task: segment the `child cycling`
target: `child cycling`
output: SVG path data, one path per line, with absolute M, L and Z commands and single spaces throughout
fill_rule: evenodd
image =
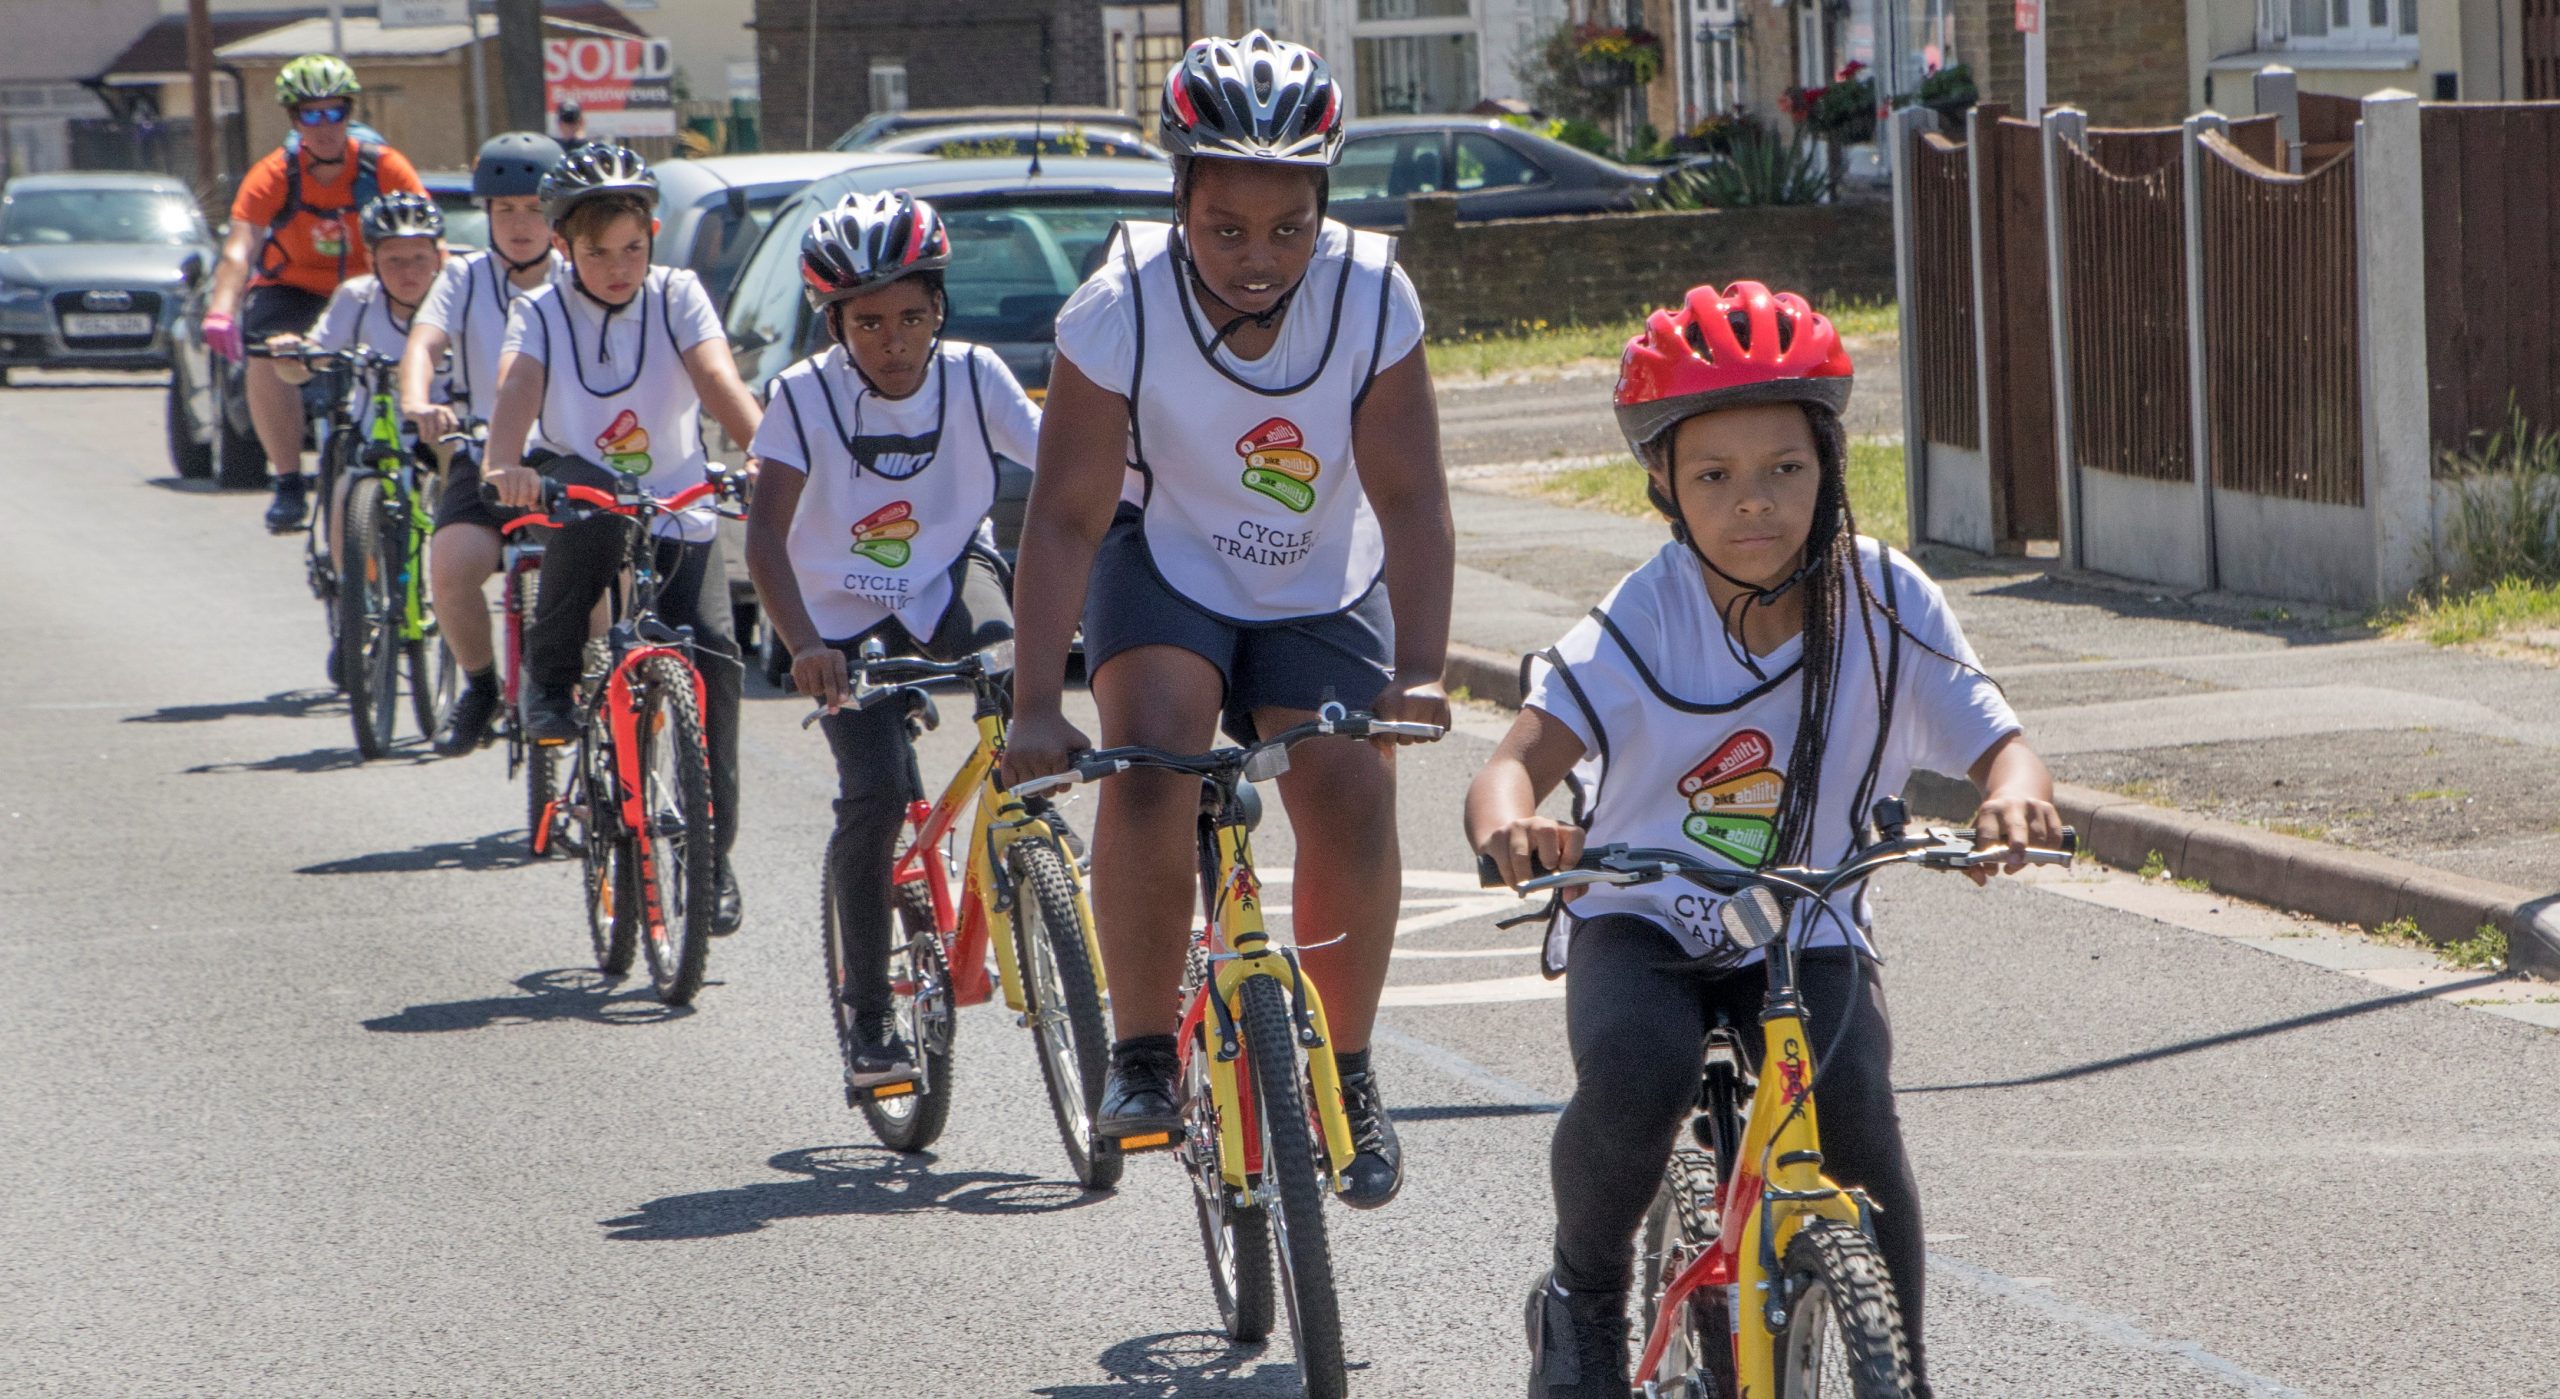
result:
M 419 194 L 396 192 L 379 195 L 361 210 L 360 225 L 371 254 L 373 272 L 344 281 L 331 294 L 315 326 L 305 336 L 287 333 L 268 336 L 264 342 L 269 349 L 290 349 L 305 345 L 336 352 L 359 346 L 387 356 L 402 357 L 419 309 L 445 265 L 442 210 L 430 199 Z M 320 523 L 324 556 L 332 559 L 347 480 L 326 480 L 327 455 L 323 453 L 320 489 L 324 504 Z M 312 378 L 312 371 L 296 360 L 275 360 L 274 369 L 283 382 L 297 387 Z M 430 398 L 445 392 L 439 376 L 431 374 L 422 389 Z
M 543 475 L 600 488 L 625 480 L 663 497 L 701 483 L 708 468 L 698 422 L 706 407 L 735 441 L 752 441 L 761 418 L 759 404 L 741 382 L 712 302 L 693 271 L 652 265 L 658 180 L 643 159 L 626 148 L 591 143 L 571 151 L 539 183 L 541 206 L 567 264 L 565 274 L 513 303 L 503 343 L 497 399 L 490 416 L 484 474 L 505 508 L 538 507 Z M 701 508 L 659 520 L 660 614 L 671 626 L 691 627 L 708 700 L 705 713 L 718 861 L 713 932 L 724 935 L 741 925 L 742 901 L 730 861 L 738 820 L 737 723 L 742 677 L 714 512 Z M 528 680 L 523 720 L 533 742 L 560 745 L 578 737 L 575 691 L 592 614 L 625 558 L 626 520 L 600 514 L 559 531 L 546 548 L 536 612 L 525 639 Z
M 1467 837 L 1513 884 L 1574 862 L 1587 841 L 1702 850 L 1739 866 L 1834 863 L 1857 845 L 1873 797 L 1895 793 L 1915 767 L 1968 772 L 1984 794 L 1974 824 L 1983 844 L 2052 845 L 2061 831 L 2048 774 L 1933 583 L 1907 558 L 1857 533 L 1845 486 L 1846 442 L 1839 418 L 1852 386 L 1852 364 L 1832 325 L 1799 297 L 1746 282 L 1690 290 L 1680 308 L 1656 312 L 1625 350 L 1615 395 L 1617 417 L 1674 536 L 1552 649 L 1534 655 L 1525 707 L 1468 794 Z M 1691 887 L 1588 888 L 1549 937 L 1547 970 L 1569 970 L 1566 1014 L 1578 1085 L 1553 1135 L 1554 1266 L 1529 1299 L 1533 1399 L 1624 1399 L 1629 1391 L 1626 1309 L 1634 1236 L 1697 1091 L 1700 1048 L 1718 1013 L 1755 1035 L 1766 976 L 1757 952 L 1739 952 Z M 1923 1240 L 1917 1189 L 1902 1143 L 1890 1080 L 1891 1034 L 1861 891 L 1803 931 L 1799 984 L 1813 1035 L 1830 1046 L 1817 1092 L 1828 1172 L 1871 1195 L 1918 1377 L 1922 1375 Z M 1538 802 L 1571 777 L 1579 824 L 1537 816 Z
M 1012 636 L 1012 615 L 986 524 L 998 487 L 998 456 L 1026 462 L 1036 455 L 1040 414 L 1001 359 L 985 347 L 941 338 L 949 309 L 942 281 L 952 245 L 932 204 L 902 192 L 851 196 L 817 216 L 800 241 L 803 287 L 833 346 L 777 375 L 752 453 L 761 463 L 747 557 L 763 608 L 791 652 L 794 683 L 830 710 L 823 724 L 840 777 L 829 859 L 835 862 L 848 1001 L 859 1033 L 846 1081 L 857 1088 L 916 1079 L 914 1051 L 897 1036 L 889 977 L 892 859 L 908 803 L 925 799 L 903 705 L 849 710 L 848 658 L 876 639 L 889 655 L 954 660 Z
M 399 374 L 402 410 L 430 444 L 455 428 L 458 413 L 485 416 L 494 408 L 506 323 L 513 303 L 549 282 L 560 263 L 539 198 L 540 181 L 564 156 L 559 144 L 539 134 L 511 131 L 484 143 L 474 165 L 472 191 L 487 213 L 490 245 L 481 252 L 449 263 L 419 310 Z M 484 741 L 501 699 L 484 589 L 500 564 L 504 513 L 483 501 L 477 454 L 467 450 L 451 453 L 436 510 L 430 556 L 430 586 L 443 636 L 466 680 L 441 722 L 432 744 L 444 757 L 469 753 Z M 431 390 L 450 352 L 450 408 Z
M 1241 737 L 1302 723 L 1329 699 L 1397 721 L 1447 724 L 1444 666 L 1454 548 L 1417 297 L 1394 261 L 1392 240 L 1324 219 L 1328 173 L 1342 143 L 1342 96 L 1320 56 L 1259 33 L 1195 42 L 1166 80 L 1160 133 L 1175 162 L 1175 224 L 1124 224 L 1102 265 L 1061 310 L 1039 465 L 1020 552 L 1018 690 L 1005 774 L 1014 783 L 1057 770 L 1089 740 L 1062 717 L 1059 690 L 1079 619 L 1104 742 L 1200 751 L 1220 726 Z M 1401 1187 L 1402 1154 L 1381 1099 L 1368 1041 L 1393 942 L 1402 879 L 1389 745 L 1306 744 L 1278 785 L 1298 842 L 1294 922 L 1332 1023 L 1357 1152 L 1342 1197 L 1357 1208 L 1385 1205 Z M 1177 994 L 1195 894 L 1189 860 L 1199 783 L 1167 772 L 1132 771 L 1103 785 L 1093 847 L 1096 910 L 1118 1038 L 1097 1126 L 1110 1136 L 1178 1127 L 1174 1082 Z

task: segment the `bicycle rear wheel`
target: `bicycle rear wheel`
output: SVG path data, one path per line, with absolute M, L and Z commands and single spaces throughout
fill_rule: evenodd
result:
M 691 671 L 674 657 L 661 655 L 642 661 L 637 678 L 637 737 L 641 746 L 642 828 L 632 833 L 642 888 L 642 942 L 656 992 L 669 1005 L 689 1004 L 704 980 L 714 907 L 717 857 L 712 815 L 708 758 Z
M 1690 1146 L 1676 1150 L 1640 1232 L 1636 1269 L 1641 1305 L 1637 1313 L 1644 1327 L 1654 1326 L 1671 1282 L 1714 1243 L 1716 1236 L 1717 1167 L 1714 1156 Z M 1688 1296 L 1671 1331 L 1669 1344 L 1655 1370 L 1637 1380 L 1654 1382 L 1665 1399 L 1735 1399 L 1737 1387 L 1732 1358 L 1727 1295 L 1722 1287 L 1701 1287 Z
M 1784 1256 L 1782 1295 L 1793 1300 L 1777 1346 L 1778 1399 L 1903 1399 L 1912 1392 L 1913 1376 L 1898 1306 L 1885 1265 L 1871 1240 L 1849 1228 L 1825 1220 L 1808 1225 L 1791 1240 Z
M 381 757 L 389 750 L 396 700 L 398 648 L 388 620 L 393 616 L 392 567 L 384 552 L 385 522 L 383 483 L 378 475 L 363 473 L 351 479 L 337 542 L 336 634 L 341 676 L 349 703 L 356 746 L 363 758 Z
M 1075 893 L 1073 866 L 1054 843 L 1025 840 L 1009 847 L 1007 861 L 1019 895 L 1012 921 L 1017 965 L 1024 979 L 1029 1020 L 1058 1131 L 1076 1180 L 1087 1188 L 1104 1189 L 1118 1184 L 1126 1164 L 1120 1151 L 1097 1140 L 1093 1127 L 1109 1065 L 1110 1040 L 1088 953 L 1085 923 Z
M 550 830 L 556 838 L 574 827 L 577 833 L 573 844 L 581 859 L 592 952 L 599 971 L 618 978 L 630 972 L 642 927 L 643 894 L 639 883 L 637 850 L 619 820 L 609 734 L 601 709 L 590 716 L 581 742 L 573 750 L 576 766 L 552 813 Z M 556 751 L 530 746 L 537 760 L 548 762 L 546 754 Z
M 1247 1196 L 1240 1198 L 1222 1179 L 1220 1123 L 1211 1087 L 1209 1031 L 1205 1023 L 1183 1057 L 1184 1141 L 1178 1153 L 1192 1179 L 1196 1213 L 1224 1334 L 1241 1343 L 1259 1343 L 1268 1337 L 1276 1313 L 1268 1217 Z
M 1322 1205 L 1327 1191 L 1308 1111 L 1300 1090 L 1301 1074 L 1292 1019 L 1281 982 L 1269 975 L 1246 978 L 1240 992 L 1243 1028 L 1254 1085 L 1254 1118 L 1261 1138 L 1262 1174 L 1256 1192 L 1269 1219 L 1304 1390 L 1309 1399 L 1341 1399 L 1347 1389 L 1337 1296 Z
M 891 946 L 888 973 L 897 1028 L 919 1060 L 922 1075 L 909 1092 L 880 1097 L 845 1083 L 847 1105 L 859 1108 L 878 1140 L 897 1151 L 922 1151 L 938 1138 L 947 1124 L 952 1099 L 952 1069 L 956 1024 L 949 978 L 929 892 L 920 882 L 896 886 L 892 901 L 898 936 Z M 824 874 L 821 924 L 828 978 L 829 1004 L 843 1062 L 850 1071 L 858 1028 L 844 994 L 849 981 L 843 951 L 838 859 L 831 840 Z

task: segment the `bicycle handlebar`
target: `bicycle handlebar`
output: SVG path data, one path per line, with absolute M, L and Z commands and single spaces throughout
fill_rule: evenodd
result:
M 1924 827 L 1917 835 L 1892 835 L 1850 853 L 1840 864 L 1827 868 L 1798 866 L 1751 870 L 1716 864 L 1685 851 L 1613 844 L 1587 849 L 1572 868 L 1534 877 L 1516 887 L 1524 895 L 1598 884 L 1629 886 L 1676 877 L 1721 894 L 1734 895 L 1756 888 L 1820 898 L 1894 863 L 1913 863 L 1929 869 L 1962 870 L 2006 863 L 2021 847 L 1979 844 L 1973 831 L 1946 827 Z M 2066 825 L 2058 849 L 2023 847 L 2024 864 L 2069 867 L 2076 858 L 2076 832 Z M 1478 856 L 1479 877 L 1485 888 L 1503 885 L 1491 856 Z
M 733 498 L 743 487 L 743 476 L 715 469 L 706 480 L 664 498 L 624 481 L 613 491 L 546 478 L 542 483 L 541 501 L 534 511 L 501 525 L 502 533 L 533 527 L 559 527 L 601 514 L 638 518 L 681 513 L 712 497 Z M 501 506 L 494 484 L 483 479 L 479 487 L 482 500 L 492 506 Z
M 953 662 L 939 662 L 921 657 L 887 657 L 881 643 L 876 638 L 864 644 L 862 656 L 848 666 L 856 688 L 844 705 L 860 713 L 895 695 L 948 681 L 974 681 L 1013 670 L 1015 647 L 1010 639 L 998 642 Z M 823 704 L 802 718 L 801 727 L 805 730 L 832 711 Z M 865 683 L 880 675 L 900 676 L 887 684 Z
M 1138 767 L 1158 767 L 1212 779 L 1237 774 L 1254 781 L 1286 772 L 1285 760 L 1275 767 L 1257 761 L 1270 753 L 1284 754 L 1294 744 L 1320 735 L 1354 738 L 1399 737 L 1436 741 L 1446 732 L 1441 726 L 1379 719 L 1369 713 L 1348 711 L 1338 703 L 1328 703 L 1319 710 L 1317 718 L 1250 745 L 1225 747 L 1186 756 L 1142 744 L 1090 751 L 1072 760 L 1067 771 L 1028 780 L 1011 789 L 1015 796 L 1028 796 L 1066 786 L 1093 781 Z

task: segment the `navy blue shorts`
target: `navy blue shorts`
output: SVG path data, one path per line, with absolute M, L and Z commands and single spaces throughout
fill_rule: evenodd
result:
M 1193 652 L 1217 667 L 1224 681 L 1223 727 L 1237 741 L 1253 741 L 1252 711 L 1266 707 L 1313 710 L 1330 700 L 1358 710 L 1370 705 L 1392 677 L 1393 627 L 1385 584 L 1381 580 L 1347 610 L 1315 617 L 1260 623 L 1238 622 L 1209 612 L 1176 591 L 1163 579 L 1147 550 L 1136 507 L 1123 502 L 1094 560 L 1082 622 L 1087 674 L 1097 673 L 1118 653 L 1145 645 L 1172 645 Z

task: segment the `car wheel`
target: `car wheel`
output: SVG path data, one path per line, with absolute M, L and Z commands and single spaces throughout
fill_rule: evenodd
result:
M 215 445 L 209 433 L 204 441 L 197 440 L 199 425 L 194 421 L 182 374 L 172 371 L 164 411 L 168 453 L 172 467 L 180 478 L 202 481 L 214 475 Z
M 225 381 L 215 394 L 215 433 L 219 484 L 226 489 L 257 489 L 266 485 L 269 465 L 248 413 L 244 397 L 234 412 L 232 386 Z M 242 371 L 227 364 L 215 370 L 219 380 Z

